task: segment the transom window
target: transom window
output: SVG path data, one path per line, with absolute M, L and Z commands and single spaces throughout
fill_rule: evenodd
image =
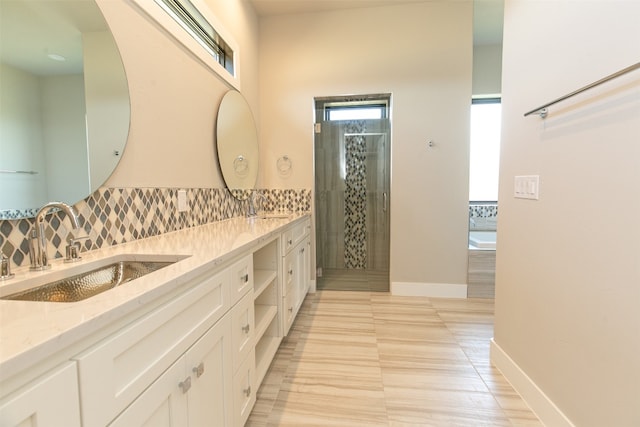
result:
M 338 102 L 326 103 L 324 107 L 325 117 L 325 121 L 354 120 L 379 119 L 388 118 L 387 109 L 388 111 L 388 106 L 386 102 L 377 100 L 379 101 L 366 101 Z
M 161 7 L 181 26 L 203 47 L 204 47 L 219 64 L 233 76 L 234 74 L 234 53 L 232 49 L 218 33 L 209 22 L 193 4 L 190 0 L 154 0 Z
M 499 166 L 501 130 L 501 98 L 482 98 L 473 99 L 471 107 L 470 142 L 470 164 L 469 201 L 479 202 L 484 201 L 496 202 L 498 198 Z

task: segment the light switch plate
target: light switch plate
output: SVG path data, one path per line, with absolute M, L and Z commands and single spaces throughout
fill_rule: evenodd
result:
M 539 175 L 527 175 L 525 176 L 515 176 L 514 189 L 514 197 L 517 198 L 539 200 Z

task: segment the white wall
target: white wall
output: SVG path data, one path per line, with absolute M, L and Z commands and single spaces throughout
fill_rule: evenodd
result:
M 43 139 L 44 144 L 41 155 L 45 157 L 46 169 L 45 179 L 47 188 L 46 198 L 32 208 L 37 208 L 50 201 L 74 202 L 83 199 L 90 193 L 87 148 L 87 141 L 85 95 L 83 78 L 83 74 L 69 74 L 67 75 L 54 75 L 41 77 L 41 100 Z
M 260 96 L 262 157 L 264 185 L 271 188 L 312 188 L 314 183 L 313 160 L 313 143 L 314 97 L 351 94 L 392 93 L 391 276 L 392 282 L 407 284 L 409 291 L 418 293 L 424 284 L 466 284 L 468 201 L 468 133 L 472 59 L 472 2 L 438 2 L 310 14 L 288 15 L 264 18 L 260 22 Z M 280 177 L 276 171 L 276 160 L 286 153 L 293 161 L 293 171 L 289 177 Z M 429 139 L 437 145 L 432 151 L 427 149 Z
M 36 171 L 37 175 L 0 173 L 0 180 L 5 190 L 0 195 L 0 209 L 35 209 L 52 200 L 75 201 L 82 199 L 89 193 L 87 180 L 74 180 L 69 177 L 83 176 L 88 177 L 84 97 L 83 79 L 82 74 L 39 76 L 2 64 L 2 102 L 0 117 L 2 122 L 0 133 L 0 169 L 13 170 Z
M 411 285 L 438 284 L 466 284 L 469 101 L 471 94 L 472 42 L 472 2 L 438 2 L 264 19 L 260 24 L 249 3 L 239 0 L 223 3 L 209 0 L 210 8 L 240 45 L 242 91 L 250 103 L 260 127 L 261 165 L 258 186 L 269 188 L 311 188 L 313 184 L 313 97 L 354 93 L 393 93 L 391 224 L 392 281 Z M 161 187 L 223 187 L 215 152 L 215 122 L 217 107 L 228 86 L 146 17 L 127 3 L 102 0 L 98 2 L 111 28 L 122 55 L 130 88 L 132 121 L 128 143 L 121 162 L 107 184 L 112 186 Z M 275 160 L 285 153 L 293 159 L 293 174 L 286 180 L 276 175 Z M 426 150 L 428 139 L 437 143 L 434 150 Z
M 479 95 L 496 95 L 501 93 L 502 67 L 502 45 L 476 45 L 473 49 L 473 70 L 472 91 L 474 96 Z
M 42 155 L 43 151 L 42 119 L 41 110 L 41 83 L 38 77 L 3 63 L 0 66 L 0 90 L 3 94 L 0 98 L 0 169 L 11 170 L 36 171 L 36 175 L 24 174 L 0 173 L 0 182 L 3 189 L 9 186 L 16 191 L 4 191 L 0 193 L 0 210 L 13 209 L 27 209 L 41 206 L 47 198 L 46 190 L 46 163 Z
M 142 12 L 124 1 L 97 0 L 114 35 L 123 60 L 128 81 L 131 104 L 131 125 L 127 145 L 119 165 L 107 182 L 110 187 L 224 187 L 219 169 L 215 147 L 215 123 L 220 102 L 223 96 L 230 88 L 227 83 L 207 68 Z M 251 6 L 244 0 L 206 1 L 212 12 L 231 34 L 239 45 L 242 92 L 247 99 L 256 117 L 259 118 L 258 92 L 257 36 L 258 28 L 257 17 Z
M 130 116 L 129 96 L 125 73 L 121 63 L 118 50 L 109 31 L 83 33 L 82 37 L 86 107 L 88 158 L 90 166 L 89 184 L 91 191 L 87 191 L 85 195 L 99 188 L 109 177 L 121 158 L 129 130 Z
M 523 117 L 523 113 L 639 61 L 640 44 L 640 2 L 620 1 L 599 2 L 506 0 L 503 73 L 503 139 L 501 156 L 500 225 L 498 232 L 494 359 L 548 425 L 609 426 L 640 426 L 640 309 L 640 220 L 640 70 L 550 108 L 550 116 L 544 121 L 537 116 Z M 540 174 L 540 201 L 513 199 L 514 175 Z

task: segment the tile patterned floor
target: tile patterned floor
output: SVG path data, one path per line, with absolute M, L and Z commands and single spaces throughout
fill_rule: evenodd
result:
M 246 425 L 252 427 L 297 426 L 394 426 L 543 426 L 500 373 L 489 363 L 489 341 L 493 334 L 493 300 L 468 299 L 460 300 L 392 296 L 388 293 L 328 291 L 308 295 L 288 337 L 283 341 L 258 393 L 258 400 Z

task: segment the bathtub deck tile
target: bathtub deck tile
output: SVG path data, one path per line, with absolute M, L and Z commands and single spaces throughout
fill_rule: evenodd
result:
M 473 298 L 494 298 L 495 292 L 495 274 L 496 254 L 496 250 L 469 250 L 468 275 L 467 284 L 468 282 L 468 297 Z

